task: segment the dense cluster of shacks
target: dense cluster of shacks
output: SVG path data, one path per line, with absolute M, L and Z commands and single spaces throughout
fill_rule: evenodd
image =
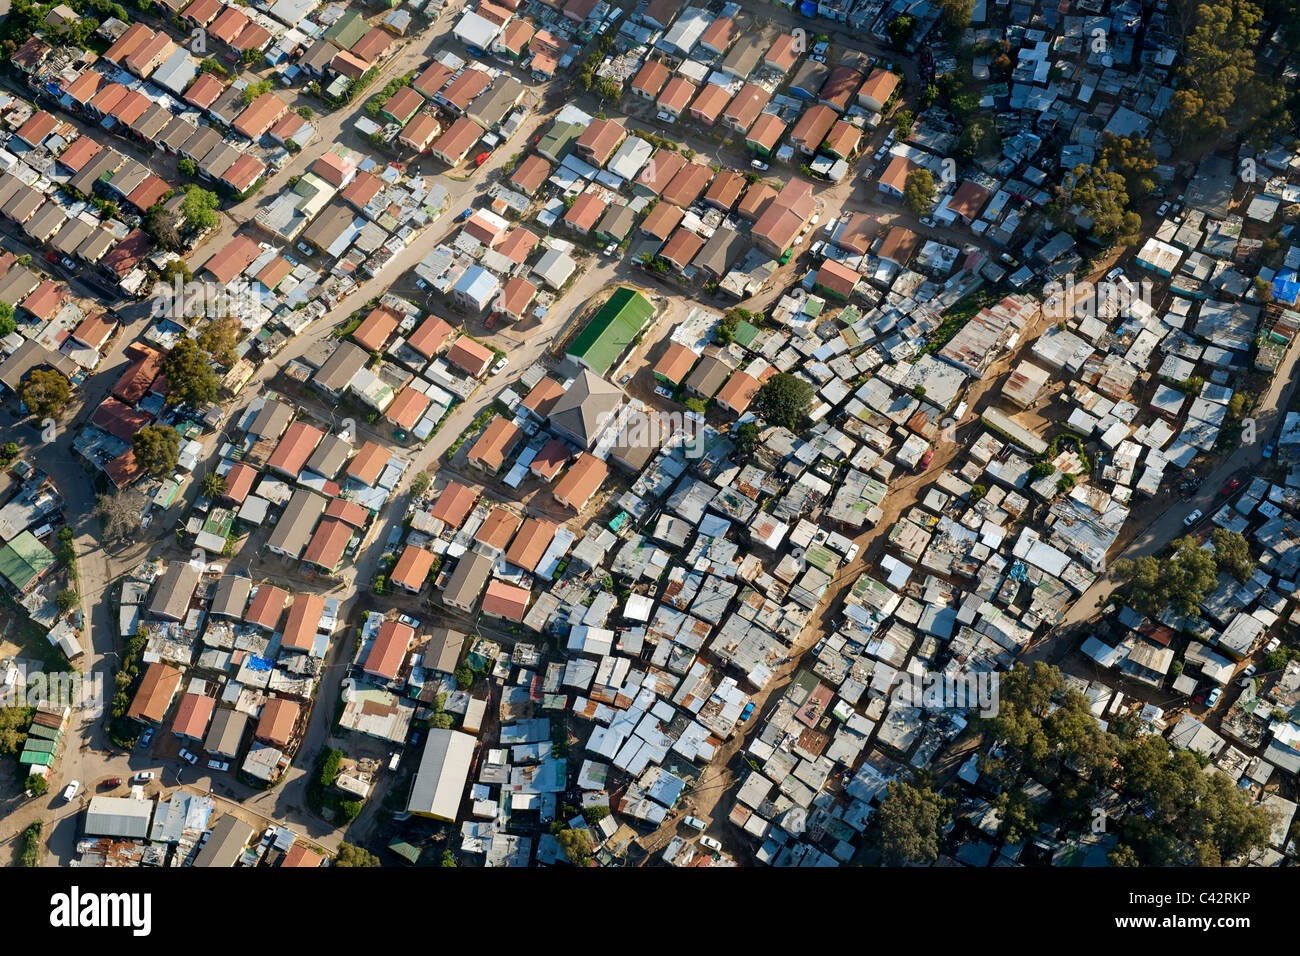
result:
M 146 797 L 143 785 L 133 785 L 128 797 L 97 795 L 90 798 L 84 815 L 82 836 L 76 844 L 76 855 L 69 865 L 80 867 L 230 867 L 234 866 L 291 867 L 315 867 L 324 865 L 325 855 L 287 827 L 271 825 L 260 832 L 245 819 L 230 812 L 221 812 L 214 796 L 177 789 L 165 796 Z
M 1300 250 L 1289 248 L 1283 271 L 1257 273 L 1272 294 L 1265 298 L 1241 267 L 1257 248 L 1231 209 L 1267 225 L 1288 193 L 1293 157 L 1275 149 L 1262 158 L 1278 175 L 1242 200 L 1213 158 L 1191 171 L 1185 199 L 1139 252 L 1129 277 L 1060 292 L 1056 301 L 1012 294 L 980 310 L 941 348 L 920 348 L 950 307 L 984 282 L 1068 279 L 1083 261 L 1074 241 L 1037 215 L 1052 170 L 1035 166 L 1046 128 L 1075 121 L 1082 149 L 1093 150 L 1097 132 L 1081 122 L 1100 108 L 1117 133 L 1150 132 L 1163 97 L 1124 92 L 1160 59 L 1135 61 L 1131 36 L 1110 59 L 1079 67 L 1071 87 L 1045 83 L 1052 31 L 1030 37 L 1017 27 L 1023 75 L 1002 91 L 1005 153 L 948 185 L 933 218 L 997 246 L 1026 242 L 1005 271 L 978 247 L 923 239 L 861 213 L 832 220 L 814 250 L 824 262 L 778 300 L 763 330 L 743 322 L 726 347 L 711 344 L 717 315 L 698 309 L 675 330 L 654 371 L 658 380 L 742 416 L 759 383 L 776 370 L 796 370 L 816 387 L 812 429 L 803 437 L 769 428 L 752 463 L 736 465 L 725 435 L 662 435 L 639 453 L 587 436 L 591 455 L 634 477 L 573 531 L 453 480 L 431 491 L 399 559 L 397 577 L 417 591 L 431 575 L 441 603 L 556 638 L 559 659 L 520 642 L 511 654 L 479 648 L 491 673 L 504 681 L 499 731 L 475 780 L 452 742 L 437 745 L 416 812 L 456 820 L 455 792 L 471 798 L 461 847 L 501 866 L 561 859 L 553 836 L 520 837 L 521 810 L 552 820 L 557 775 L 573 771 L 583 807 L 612 806 L 616 812 L 587 827 L 602 862 L 619 859 L 642 826 L 667 820 L 687 786 L 732 733 L 750 695 L 762 690 L 829 589 L 846 585 L 846 604 L 749 742 L 750 772 L 724 804 L 731 822 L 752 836 L 755 859 L 782 866 L 850 862 L 886 782 L 909 766 L 924 767 L 967 718 L 949 708 L 933 712 L 895 694 L 901 675 L 940 674 L 955 682 L 1004 670 L 1097 579 L 1137 497 L 1150 496 L 1213 448 L 1241 374 L 1274 371 L 1290 341 Z M 659 153 L 610 119 L 569 126 L 563 115 L 512 174 L 512 186 L 531 195 L 548 184 L 546 213 L 579 234 L 622 243 L 637 220 L 608 213 L 636 203 L 639 172 Z M 545 397 L 579 387 L 613 424 L 624 401 L 588 369 L 559 388 L 537 368 L 501 400 L 517 414 L 482 431 L 468 459 L 512 487 L 553 467 L 546 443 L 572 444 Z M 931 444 L 970 388 L 1055 309 L 1060 316 L 1003 379 L 962 452 L 891 525 L 884 559 L 851 582 L 837 582 L 837 570 L 857 553 L 852 540 L 880 519 L 891 481 L 928 466 Z M 1252 588 L 1224 581 L 1206 641 L 1236 648 L 1216 670 L 1216 652 L 1194 645 L 1188 660 L 1221 685 L 1278 620 L 1294 574 L 1270 593 L 1268 573 Z M 1255 535 L 1266 555 L 1287 552 L 1283 488 L 1259 478 L 1231 508 L 1268 518 Z M 1162 634 L 1127 611 L 1128 633 L 1105 662 L 1141 680 Z M 1069 431 L 1101 452 L 1092 468 L 1077 441 L 1046 440 L 1047 424 L 1024 413 L 1051 399 L 1066 402 Z M 1034 852 L 1064 866 L 1106 851 L 1106 841 L 1039 839 Z M 718 179 L 708 169 L 684 189 L 659 243 L 670 242 L 686 211 Z M 1273 766 L 1291 767 L 1296 725 L 1273 715 L 1268 742 Z M 1024 849 L 977 841 L 961 851 L 964 864 L 1015 863 Z M 1071 676 L 1102 718 L 1122 711 L 1124 694 Z M 895 146 L 889 166 L 942 139 L 923 114 L 911 143 Z M 1255 703 L 1291 714 L 1294 667 Z M 1150 704 L 1140 714 L 1179 746 L 1188 746 L 1190 716 L 1169 727 Z M 663 852 L 669 863 L 718 862 L 678 837 Z M 1088 18 L 1047 18 L 1076 53 Z M 1239 756 L 1266 803 L 1267 759 Z M 976 799 L 971 820 L 992 834 L 997 822 Z M 1212 520 L 1237 531 L 1248 525 L 1227 507 Z M 1260 861 L 1277 860 L 1286 826 Z M 1093 95 L 1126 100 L 1128 106 L 1089 104 Z M 663 187 L 692 164 L 680 156 Z M 972 786 L 980 779 L 972 761 L 961 774 Z M 1180 172 L 1159 168 L 1168 185 Z

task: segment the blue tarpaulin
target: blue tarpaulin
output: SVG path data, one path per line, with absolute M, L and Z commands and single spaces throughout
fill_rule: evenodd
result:
M 1300 282 L 1295 271 L 1288 270 L 1278 273 L 1275 277 L 1272 284 L 1272 294 L 1274 299 L 1292 305 L 1296 304 L 1297 298 L 1300 298 Z

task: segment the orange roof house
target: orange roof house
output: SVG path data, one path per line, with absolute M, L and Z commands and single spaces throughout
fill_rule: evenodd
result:
M 363 668 L 366 674 L 388 681 L 396 680 L 400 674 L 416 632 L 409 626 L 393 619 L 383 621 L 366 658 Z
M 172 731 L 175 736 L 199 740 L 205 736 L 208 724 L 214 709 L 215 699 L 198 693 L 188 693 L 183 696 L 173 721 Z
M 553 496 L 559 502 L 578 512 L 582 511 L 608 475 L 608 466 L 602 461 L 586 452 L 582 452 L 553 488 Z
M 160 662 L 153 662 L 148 667 L 127 713 L 128 717 L 146 723 L 159 724 L 164 719 L 182 680 L 182 672 L 176 668 Z
M 677 386 L 684 380 L 694 366 L 699 357 L 693 350 L 679 343 L 670 342 L 668 348 L 653 369 L 653 374 L 656 379 Z
M 362 323 L 352 334 L 353 339 L 363 348 L 370 352 L 381 351 L 399 326 L 401 317 L 396 311 L 381 305 L 373 309 Z
M 430 512 L 433 517 L 444 522 L 454 528 L 459 528 L 464 522 L 478 498 L 478 494 L 469 488 L 451 480 L 442 491 Z
M 287 747 L 292 741 L 301 710 L 299 703 L 279 698 L 272 698 L 264 703 L 255 733 L 255 739 L 279 747 Z
M 282 633 L 282 649 L 309 651 L 313 648 L 325 605 L 325 599 L 320 595 L 303 592 L 295 594 Z
M 244 621 L 269 631 L 274 631 L 289 599 L 288 591 L 272 585 L 262 584 L 258 588 L 244 616 Z
M 375 442 L 367 440 L 348 464 L 346 471 L 347 475 L 369 486 L 373 486 L 374 482 L 379 478 L 391 457 L 390 453 L 384 448 Z
M 333 573 L 341 564 L 348 544 L 353 536 L 353 527 L 348 523 L 335 517 L 323 517 L 316 529 L 303 556 L 303 561 L 321 569 L 327 573 Z
M 530 600 L 531 593 L 529 589 L 518 587 L 495 579 L 490 581 L 483 596 L 481 607 L 483 612 L 490 616 L 517 622 L 522 621 Z
M 432 568 L 435 557 L 431 552 L 413 545 L 407 545 L 389 575 L 390 582 L 412 593 L 418 594 L 422 589 Z
M 463 334 L 456 340 L 448 351 L 446 357 L 448 362 L 474 377 L 481 376 L 487 369 L 494 357 L 492 350 Z
M 743 414 L 761 387 L 759 381 L 743 371 L 736 371 L 726 382 L 715 398 L 716 403 L 738 415 Z
M 399 428 L 409 430 L 415 427 L 432 403 L 429 396 L 415 388 L 408 386 L 401 390 L 385 412 L 385 417 Z
M 281 438 L 267 463 L 268 468 L 292 479 L 296 479 L 317 445 L 324 436 L 323 432 L 304 422 L 293 422 Z
M 427 358 L 431 358 L 436 355 L 447 342 L 455 329 L 448 323 L 439 317 L 431 315 L 415 330 L 407 340 L 409 346 Z
M 504 508 L 496 507 L 491 510 L 475 535 L 475 541 L 485 544 L 501 552 L 505 549 L 520 526 L 522 519 L 515 513 Z
M 491 474 L 497 473 L 503 466 L 507 457 L 518 442 L 523 433 L 509 420 L 497 415 L 489 423 L 468 453 L 467 459 Z
M 525 520 L 506 553 L 506 561 L 526 571 L 533 571 L 551 543 L 558 529 L 558 525 L 543 518 L 531 517 Z

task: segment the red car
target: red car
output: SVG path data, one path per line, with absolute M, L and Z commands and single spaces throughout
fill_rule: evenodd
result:
M 475 167 L 480 166 L 488 159 L 490 152 L 482 152 L 475 158 L 474 163 Z
M 933 450 L 925 452 L 920 462 L 919 468 L 920 472 L 926 470 L 932 461 L 934 456 Z
M 1241 482 L 1239 478 L 1234 477 L 1225 484 L 1222 490 L 1222 494 L 1229 495 L 1239 488 Z
M 122 778 L 109 778 L 103 782 L 102 787 L 104 789 L 113 789 L 122 785 L 123 783 Z

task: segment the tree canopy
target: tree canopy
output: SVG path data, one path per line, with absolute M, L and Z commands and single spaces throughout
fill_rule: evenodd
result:
M 197 408 L 214 402 L 218 398 L 219 381 L 208 356 L 194 339 L 183 335 L 165 358 L 163 368 L 168 387 L 168 403 L 174 405 L 185 404 Z
M 767 380 L 756 395 L 755 402 L 760 415 L 769 422 L 795 431 L 811 407 L 814 394 L 813 386 L 806 380 L 790 373 L 778 373 Z
M 36 368 L 18 386 L 18 396 L 30 413 L 39 419 L 57 418 L 66 407 L 71 393 L 70 384 L 67 378 L 56 370 L 47 368 Z
M 919 168 L 910 172 L 906 178 L 903 194 L 903 202 L 916 216 L 924 216 L 928 213 L 934 201 L 935 187 L 933 176 L 928 169 Z
M 1243 580 L 1255 569 L 1245 541 L 1240 534 L 1221 533 L 1219 528 L 1211 537 L 1215 551 L 1199 547 L 1193 537 L 1186 536 L 1172 542 L 1173 553 L 1165 557 L 1147 556 L 1116 561 L 1112 569 L 1113 576 L 1127 586 L 1127 601 L 1141 613 L 1154 617 L 1170 607 L 1182 613 L 1193 614 L 1200 604 L 1217 586 L 1218 573 L 1221 569 Z
M 180 443 L 180 436 L 173 428 L 155 424 L 143 427 L 133 437 L 132 445 L 137 462 L 151 474 L 156 477 L 164 477 L 170 474 L 175 467 L 178 459 Z
M 880 847 L 886 863 L 890 865 L 934 862 L 939 856 L 941 845 L 941 832 L 950 815 L 951 802 L 925 785 L 919 787 L 903 781 L 893 780 L 888 783 L 878 814 Z
M 347 843 L 341 843 L 337 854 L 334 860 L 334 865 L 341 867 L 380 867 L 380 862 L 374 854 L 363 848 Z
M 1066 175 L 1049 210 L 1053 220 L 1062 225 L 1071 226 L 1076 222 L 1076 215 L 1085 216 L 1090 223 L 1088 228 L 1093 237 L 1107 244 L 1134 242 L 1141 226 L 1140 216 L 1129 210 L 1129 197 L 1124 176 L 1100 162 L 1095 166 L 1078 165 Z

